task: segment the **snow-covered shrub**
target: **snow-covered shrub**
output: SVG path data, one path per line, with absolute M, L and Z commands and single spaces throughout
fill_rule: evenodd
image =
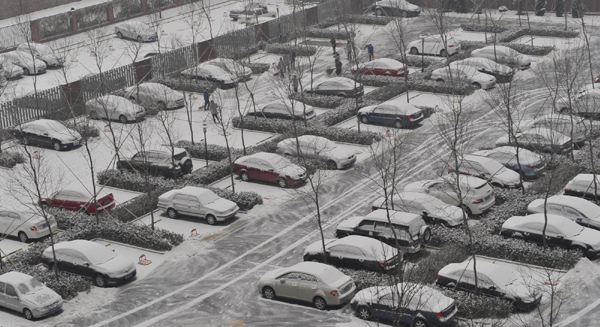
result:
M 355 80 L 364 85 L 368 86 L 381 87 L 394 83 L 400 83 L 404 82 L 405 78 L 403 77 L 397 77 L 378 75 L 367 75 L 346 73 L 345 77 Z
M 85 122 L 76 124 L 74 124 L 70 121 L 65 124 L 67 127 L 76 131 L 80 134 L 83 139 L 96 138 L 100 136 L 100 129 L 94 124 L 90 124 L 89 122 Z
M 314 26 L 307 28 L 303 34 L 305 37 L 322 38 L 331 39 L 329 38 L 333 37 L 338 40 L 345 40 L 349 38 L 348 33 L 343 28 L 338 31 L 333 29 L 321 28 Z M 353 36 L 354 32 L 349 32 Z
M 355 283 L 358 291 L 370 287 L 380 287 L 388 285 L 393 285 L 394 281 L 391 276 L 379 272 L 363 270 L 358 270 L 346 268 L 337 268 L 343 273 L 351 277 Z
M 297 56 L 312 56 L 316 54 L 317 48 L 314 46 L 293 46 L 286 44 L 275 43 L 271 43 L 266 45 L 266 51 L 270 53 L 282 54 L 291 54 L 292 50 L 295 50 Z
M 557 163 L 552 172 L 549 172 L 536 179 L 528 189 L 528 193 L 539 193 L 538 198 L 543 196 L 549 188 L 549 195 L 551 196 L 564 190 L 565 185 L 578 174 L 583 173 L 591 172 L 591 165 L 588 171 L 585 166 L 586 160 L 577 160 L 574 162 L 569 158 L 565 156 L 555 156 L 554 161 Z M 579 155 L 584 154 L 582 157 L 589 157 L 589 152 L 586 150 L 582 150 Z
M 337 96 L 334 96 L 301 93 L 294 93 L 289 96 L 290 99 L 299 101 L 313 107 L 328 108 L 334 108 L 340 105 L 344 102 L 345 98 Z
M 357 108 L 357 103 L 352 99 L 344 102 L 343 104 L 320 115 L 316 119 L 328 126 L 332 126 L 357 115 L 359 109 L 366 106 L 378 104 L 378 102 L 372 101 L 360 101 Z
M 497 43 L 497 45 L 504 46 L 511 48 L 515 50 L 520 53 L 527 55 L 544 56 L 552 52 L 555 48 L 548 46 L 533 46 L 525 44 L 513 43 Z M 483 47 L 493 45 L 491 44 L 485 44 L 485 42 L 473 41 L 461 41 L 461 50 L 472 50 Z
M 363 98 L 363 100 L 378 102 L 386 101 L 391 99 L 407 91 L 405 84 L 392 84 L 381 87 L 367 94 Z
M 435 108 L 426 106 L 418 106 L 416 105 L 415 107 L 419 108 L 422 112 L 425 118 L 427 118 L 431 116 L 431 115 L 435 113 Z
M 269 70 L 271 66 L 271 65 L 264 63 L 255 63 L 241 62 L 242 65 L 251 69 L 253 74 L 261 74 Z
M 391 18 L 386 16 L 377 16 L 362 14 L 349 14 L 345 15 L 337 16 L 337 20 L 341 23 L 359 24 L 376 25 L 387 25 L 391 20 Z
M 242 211 L 247 211 L 253 208 L 254 206 L 263 204 L 263 200 L 262 196 L 254 192 L 238 191 L 234 193 L 234 192 L 228 190 L 224 190 L 215 188 L 211 188 L 215 193 L 221 197 L 229 200 L 235 202 Z
M 10 151 L 5 151 L 1 153 L 0 154 L 0 167 L 12 168 L 19 164 L 23 163 L 27 160 L 26 159 L 24 155 L 18 152 Z
M 334 18 L 333 17 L 329 17 L 323 21 L 313 26 L 317 26 L 319 28 L 323 28 L 323 29 L 339 24 L 339 22 Z
M 219 145 L 211 144 L 207 144 L 206 147 L 208 151 L 208 155 L 206 154 L 204 142 L 192 144 L 190 141 L 179 141 L 176 146 L 186 149 L 187 151 L 192 157 L 200 159 L 207 159 L 213 161 L 220 161 L 228 158 L 228 154 L 227 147 Z M 233 156 L 238 156 L 242 154 L 241 150 L 233 148 L 229 148 Z
M 406 65 L 414 67 L 422 67 L 426 68 L 433 65 L 438 64 L 441 62 L 433 57 L 417 55 L 406 55 L 406 58 L 402 58 L 402 55 L 398 54 L 396 54 L 393 58 L 397 60 L 405 63 Z
M 216 56 L 236 60 L 249 57 L 249 56 L 254 54 L 258 52 L 259 48 L 257 45 L 246 45 L 242 47 L 238 47 L 235 51 L 230 51 L 229 47 L 224 51 L 220 51 L 219 46 L 215 47 L 216 49 Z
M 445 295 L 454 299 L 458 308 L 457 316 L 466 319 L 477 319 L 492 318 L 499 319 L 509 317 L 513 311 L 513 308 L 510 302 L 499 298 L 466 292 L 455 290 L 457 291 L 436 287 Z
M 208 90 L 211 94 L 218 87 L 216 83 L 211 82 L 203 80 L 185 78 L 161 77 L 159 78 L 153 78 L 152 82 L 160 83 L 165 85 L 175 90 L 200 93 L 204 92 L 204 90 Z
M 461 26 L 462 30 L 472 32 L 482 32 L 495 33 L 493 32 L 500 33 L 505 31 L 508 29 L 505 26 L 496 24 L 488 24 L 487 26 L 484 24 L 476 24 L 472 23 L 470 24 L 461 24 Z

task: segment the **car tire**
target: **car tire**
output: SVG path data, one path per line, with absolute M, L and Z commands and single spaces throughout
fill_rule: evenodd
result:
M 106 279 L 103 275 L 99 274 L 96 274 L 94 277 L 94 282 L 96 286 L 101 287 L 106 287 Z
M 328 160 L 326 164 L 328 169 L 332 170 L 336 170 L 338 169 L 337 164 L 332 160 Z
M 436 82 L 441 83 L 445 83 L 445 81 L 443 79 L 439 78 L 436 80 Z
M 430 229 L 428 228 L 423 232 L 422 239 L 425 244 L 427 244 L 431 240 L 432 234 Z
M 586 249 L 582 248 L 584 247 L 578 246 L 573 246 L 569 248 L 571 251 L 575 251 L 581 253 L 583 257 L 586 253 Z
M 288 186 L 287 181 L 283 178 L 279 178 L 277 181 L 278 186 L 280 186 L 282 188 L 286 188 Z
M 90 215 L 90 214 L 86 208 L 82 207 L 78 210 L 78 213 L 84 214 L 88 216 Z
M 90 113 L 89 114 L 91 119 L 95 120 L 99 119 L 99 115 L 98 114 L 96 111 L 90 111 Z
M 410 52 L 410 54 L 414 55 L 418 55 L 419 53 L 418 49 L 415 47 L 411 47 Z
M 440 52 L 440 56 L 445 57 L 449 56 L 448 55 L 448 53 L 446 49 L 442 49 Z
M 175 209 L 171 208 L 170 207 L 167 211 L 167 216 L 172 219 L 176 219 L 178 215 L 178 213 Z
M 25 318 L 25 319 L 29 320 L 33 320 L 34 318 L 34 317 L 30 309 L 26 308 L 24 309 L 23 310 L 23 314 Z
M 23 140 L 23 144 L 26 145 L 30 145 L 30 142 L 28 137 L 26 136 L 24 136 Z
M 61 147 L 61 142 L 59 141 L 54 141 L 53 144 L 53 149 L 57 151 L 60 151 Z
M 382 9 L 380 8 L 379 7 L 376 11 L 377 16 L 384 16 L 384 13 Z
M 276 294 L 273 288 L 266 286 L 268 287 L 264 287 L 262 291 L 263 297 L 270 300 L 274 300 L 276 298 Z
M 396 121 L 395 119 L 394 126 L 395 128 L 400 129 L 404 128 L 407 125 L 405 120 L 397 119 Z
M 401 11 L 401 17 L 403 18 L 407 18 L 408 16 L 408 15 L 407 11 L 403 11 L 405 10 Z
M 314 307 L 320 310 L 324 310 L 327 308 L 327 304 L 324 298 L 318 296 L 313 299 L 313 303 Z
M 480 84 L 476 82 L 472 83 L 472 85 L 478 89 L 481 89 L 482 88 L 481 84 Z
M 23 71 L 24 75 L 30 75 L 30 72 L 28 68 L 23 68 Z
M 214 218 L 216 217 L 212 215 L 208 215 L 207 214 L 206 219 L 207 224 L 211 225 L 215 225 L 217 222 L 216 218 Z
M 467 217 L 472 217 L 473 215 L 472 211 L 468 206 L 464 205 L 463 206 L 466 216 L 467 214 Z
M 411 325 L 411 327 L 428 327 L 428 326 L 427 322 L 422 319 L 418 318 L 417 318 L 415 319 L 414 319 Z
M 359 306 L 356 311 L 356 316 L 361 319 L 366 320 L 370 320 L 372 317 L 370 310 L 365 306 Z
M 119 118 L 119 122 L 123 124 L 126 124 L 128 121 L 126 116 L 124 115 L 120 115 Z
M 370 123 L 369 122 L 369 120 L 367 116 L 365 115 L 361 115 L 363 116 L 360 116 L 361 123 L 366 124 Z
M 159 101 L 157 104 L 157 109 L 160 111 L 162 111 L 166 110 L 167 106 L 166 105 L 163 101 Z
M 123 38 L 123 36 L 121 32 L 120 31 L 116 33 L 116 36 L 121 39 Z
M 142 43 L 143 43 L 143 40 L 141 36 L 138 36 L 137 38 L 137 42 Z
M 186 160 L 186 161 L 183 165 L 183 172 L 186 173 L 191 173 L 193 169 L 193 165 L 192 160 Z
M 250 181 L 250 178 L 247 172 L 241 172 L 240 174 L 240 178 L 241 180 L 246 182 Z
M 28 243 L 29 239 L 26 233 L 22 231 L 21 230 L 18 234 L 18 237 L 20 241 L 24 243 Z

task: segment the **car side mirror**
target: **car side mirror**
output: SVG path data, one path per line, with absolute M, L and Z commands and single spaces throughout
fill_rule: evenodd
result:
M 270 172 L 273 172 L 275 170 L 272 168 L 267 170 Z
M 44 136 L 48 136 L 48 133 L 43 133 Z
M 495 286 L 491 286 L 487 289 L 494 290 L 496 290 L 496 287 Z
M 284 279 L 280 279 L 279 282 L 280 280 L 280 284 L 283 284 L 287 281 Z

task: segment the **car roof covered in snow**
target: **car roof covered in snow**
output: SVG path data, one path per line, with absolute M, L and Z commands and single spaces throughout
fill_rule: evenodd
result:
M 316 85 L 319 85 L 326 82 L 333 82 L 346 85 L 350 85 L 354 86 L 355 81 L 351 79 L 344 77 L 331 77 L 333 78 L 328 78 L 321 81 Z M 357 82 L 356 81 L 356 85 L 359 86 L 362 84 Z
M 532 223 L 536 223 L 545 222 L 547 215 L 547 222 L 549 226 L 551 225 L 563 229 L 560 227 L 573 228 L 575 225 L 580 230 L 582 227 L 570 219 L 565 217 L 553 214 L 549 214 L 545 215 L 542 213 L 533 214 L 524 216 L 514 216 L 505 221 L 502 226 L 503 229 L 517 229 L 526 224 Z
M 579 174 L 575 176 L 571 181 L 577 181 L 593 183 L 594 177 L 594 175 L 592 174 Z M 597 181 L 600 182 L 600 176 L 597 175 L 596 178 Z
M 276 160 L 281 160 L 283 157 L 279 155 L 274 153 L 263 152 L 260 152 L 243 157 L 239 159 L 242 162 L 247 159 L 254 158 L 262 159 L 267 161 Z
M 585 215 L 589 218 L 594 218 L 600 216 L 600 207 L 592 202 L 579 197 L 564 195 L 556 195 L 551 197 L 547 198 L 547 203 L 552 204 L 574 208 Z M 543 213 L 544 203 L 544 199 L 537 199 L 528 204 L 528 211 L 534 211 L 538 212 Z
M 27 282 L 33 278 L 32 276 L 19 272 L 15 271 L 11 271 L 0 275 L 0 282 L 7 283 L 13 285 L 20 283 Z
M 405 201 L 413 201 L 425 204 L 431 204 L 447 206 L 452 206 L 444 203 L 444 202 L 433 196 L 425 193 L 418 192 L 404 191 L 406 192 L 401 192 L 393 196 L 394 203 Z M 384 204 L 386 197 L 382 196 L 373 201 L 373 205 L 379 206 Z
M 389 210 L 390 215 L 389 220 L 394 224 L 402 225 L 407 226 L 411 224 L 415 221 L 422 219 L 420 215 L 404 212 L 399 211 Z M 383 209 L 379 209 L 370 213 L 363 218 L 367 219 L 384 222 L 388 222 L 387 210 Z
M 309 274 L 317 276 L 322 276 L 332 271 L 339 271 L 332 266 L 321 263 L 315 262 L 301 262 L 293 266 L 283 269 L 283 271 L 290 272 L 290 271 Z
M 63 249 L 71 249 L 76 250 L 83 253 L 88 254 L 100 251 L 110 251 L 104 246 L 92 241 L 82 240 L 74 240 L 68 241 L 58 243 L 53 246 L 58 250 Z M 44 251 L 51 251 L 51 246 Z
M 513 270 L 509 268 L 509 266 L 499 261 L 493 262 L 485 260 L 477 260 L 476 265 L 477 272 L 487 276 L 495 281 L 498 279 L 507 280 L 512 278 L 515 274 Z M 473 259 L 468 259 L 460 263 L 452 263 L 445 266 L 439 271 L 438 275 L 446 276 L 450 275 L 456 277 L 462 275 L 462 272 L 466 270 L 473 271 Z
M 183 194 L 195 196 L 201 196 L 206 194 L 210 194 L 215 193 L 210 190 L 203 188 L 191 186 L 186 186 L 178 190 L 173 190 L 175 191 L 179 194 Z

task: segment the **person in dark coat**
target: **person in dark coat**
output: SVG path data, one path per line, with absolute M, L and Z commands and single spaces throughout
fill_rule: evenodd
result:
M 372 61 L 374 57 L 374 48 L 372 44 L 368 44 L 366 47 L 368 51 L 369 57 L 369 61 Z
M 347 57 L 348 61 L 350 61 L 352 60 L 353 50 L 353 44 L 351 40 L 348 40 L 346 47 Z
M 212 115 L 214 123 L 220 122 L 218 109 L 218 105 L 213 101 L 215 100 L 211 100 L 209 105 L 210 111 Z
M 285 72 L 285 65 L 282 57 L 280 57 L 280 61 L 278 63 L 277 67 L 279 71 L 280 77 L 282 78 L 286 77 L 284 76 Z
M 294 69 L 295 69 L 296 54 L 296 50 L 294 48 L 291 52 L 291 68 Z
M 336 72 L 337 76 L 340 76 L 342 71 L 342 62 L 338 59 L 336 58 L 335 62 Z
M 297 93 L 298 92 L 299 80 L 297 76 L 298 75 L 293 75 L 292 80 L 292 85 L 295 93 Z
M 332 46 L 333 52 L 336 53 L 337 53 L 336 50 L 336 44 L 337 42 L 335 38 L 333 37 L 331 37 L 330 42 Z
M 209 110 L 210 98 L 210 94 L 206 88 L 203 93 L 204 101 L 204 110 L 207 111 Z

